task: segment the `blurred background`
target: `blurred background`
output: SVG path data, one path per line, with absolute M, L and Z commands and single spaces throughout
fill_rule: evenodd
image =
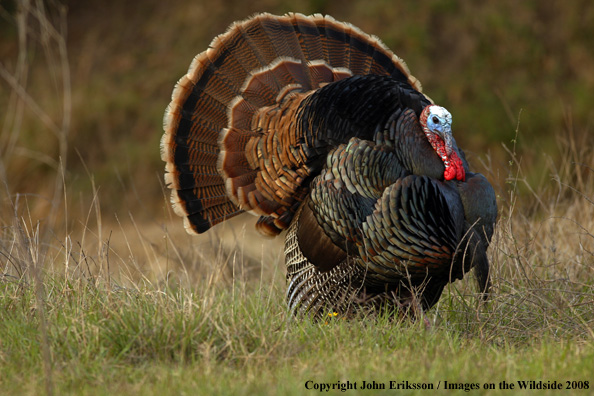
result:
M 85 258 L 117 253 L 122 261 L 132 261 L 143 275 L 148 270 L 166 272 L 184 265 L 198 265 L 201 246 L 217 246 L 220 238 L 234 241 L 224 257 L 233 261 L 238 242 L 244 250 L 252 250 L 254 269 L 264 260 L 282 261 L 281 241 L 245 243 L 237 235 L 252 234 L 252 225 L 236 221 L 202 237 L 186 237 L 181 220 L 171 213 L 163 183 L 163 167 L 159 151 L 163 114 L 176 81 L 186 72 L 192 59 L 233 22 L 263 11 L 278 14 L 290 12 L 331 14 L 336 20 L 347 21 L 376 36 L 407 63 L 413 75 L 421 81 L 425 93 L 452 112 L 454 135 L 475 169 L 486 174 L 498 192 L 501 204 L 508 204 L 505 186 L 513 178 L 520 207 L 536 214 L 546 206 L 533 192 L 553 190 L 560 174 L 571 175 L 563 181 L 579 189 L 584 177 L 593 177 L 590 169 L 579 162 L 584 152 L 593 146 L 594 58 L 594 6 L 588 1 L 570 0 L 562 2 L 501 0 L 496 2 L 384 0 L 339 1 L 325 0 L 188 1 L 182 0 L 108 1 L 0 0 L 0 222 L 5 229 L 12 218 L 23 219 L 31 230 L 47 228 L 66 252 L 77 244 L 96 253 L 84 253 Z

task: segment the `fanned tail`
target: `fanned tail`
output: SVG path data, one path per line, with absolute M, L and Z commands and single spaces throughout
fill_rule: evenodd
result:
M 161 144 L 161 155 L 166 164 L 165 182 L 172 190 L 172 202 L 176 213 L 184 218 L 186 230 L 200 234 L 214 225 L 245 211 L 262 216 L 257 226 L 261 231 L 273 235 L 286 228 L 305 194 L 303 182 L 308 178 L 306 167 L 307 154 L 293 147 L 303 138 L 295 128 L 294 114 L 299 103 L 311 92 L 329 83 L 355 75 L 375 74 L 391 76 L 421 91 L 420 83 L 409 73 L 407 66 L 377 38 L 366 34 L 350 24 L 339 22 L 328 16 L 292 14 L 281 16 L 260 14 L 246 20 L 232 24 L 227 32 L 215 38 L 208 49 L 195 57 L 187 73 L 177 84 L 164 118 L 164 133 Z

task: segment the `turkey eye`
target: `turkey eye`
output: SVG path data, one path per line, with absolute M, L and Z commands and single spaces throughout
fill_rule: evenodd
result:
M 432 122 L 436 124 L 440 123 L 439 122 L 439 119 L 435 116 L 432 118 Z

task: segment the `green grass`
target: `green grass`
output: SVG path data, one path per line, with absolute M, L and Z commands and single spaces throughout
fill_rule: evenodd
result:
M 285 285 L 280 260 L 252 258 L 242 243 L 253 244 L 257 241 L 241 234 L 230 248 L 213 238 L 215 254 L 210 256 L 199 242 L 195 248 L 161 230 L 161 237 L 140 236 L 139 242 L 126 230 L 127 249 L 122 250 L 106 241 L 95 256 L 51 237 L 45 238 L 25 221 L 17 219 L 4 224 L 0 246 L 7 268 L 0 284 L 0 393 L 9 394 L 265 394 L 304 394 L 306 385 L 373 382 L 387 386 L 378 393 L 391 394 L 390 381 L 440 386 L 494 386 L 496 390 L 474 389 L 472 393 L 510 393 L 499 388 L 502 381 L 518 386 L 518 381 L 559 381 L 565 388 L 570 380 L 590 387 L 594 368 L 594 310 L 593 253 L 594 206 L 587 196 L 594 190 L 594 181 L 583 182 L 584 192 L 564 188 L 556 194 L 568 196 L 549 208 L 550 212 L 514 213 L 518 205 L 513 187 L 500 200 L 505 203 L 490 250 L 494 285 L 490 301 L 484 304 L 477 296 L 472 276 L 448 286 L 438 305 L 426 313 L 425 320 L 398 319 L 388 313 L 347 319 L 332 316 L 325 321 L 297 320 L 287 314 L 284 298 Z M 154 273 L 137 267 L 159 255 L 168 256 L 168 273 Z M 199 264 L 189 269 L 174 265 L 177 261 Z M 159 250 L 157 240 L 166 237 L 168 248 Z M 349 394 L 370 394 L 369 390 L 356 389 Z M 87 234 L 101 234 L 89 226 Z M 545 200 L 545 191 L 535 192 Z M 421 389 L 410 394 L 427 394 Z M 550 389 L 544 394 L 558 394 Z
M 40 394 L 46 388 L 44 377 L 49 376 L 55 394 L 282 394 L 302 394 L 307 380 L 319 383 L 374 381 L 383 383 L 406 380 L 438 386 L 438 382 L 492 384 L 522 380 L 591 381 L 594 370 L 594 345 L 592 337 L 576 329 L 570 334 L 557 334 L 559 322 L 550 314 L 536 313 L 534 319 L 545 333 L 529 329 L 525 338 L 513 333 L 508 326 L 517 326 L 522 322 L 513 316 L 498 331 L 488 330 L 488 314 L 473 309 L 460 313 L 460 301 L 446 297 L 439 310 L 428 312 L 429 328 L 422 322 L 398 321 L 386 315 L 349 321 L 335 318 L 326 322 L 296 321 L 285 315 L 282 292 L 268 284 L 249 292 L 243 287 L 202 290 L 182 288 L 164 289 L 147 286 L 134 289 L 115 289 L 86 280 L 75 281 L 48 277 L 44 283 L 44 312 L 50 361 L 44 373 L 40 319 L 42 314 L 33 288 L 18 282 L 1 282 L 3 320 L 0 324 L 2 351 L 0 355 L 1 392 L 5 394 Z M 465 318 L 472 312 L 475 319 Z

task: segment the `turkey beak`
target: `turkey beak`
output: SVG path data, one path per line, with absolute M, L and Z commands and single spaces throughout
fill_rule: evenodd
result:
M 451 127 L 448 125 L 444 125 L 442 129 L 439 132 L 440 137 L 442 138 L 445 144 L 446 152 L 448 156 L 451 154 L 452 150 L 452 136 Z

